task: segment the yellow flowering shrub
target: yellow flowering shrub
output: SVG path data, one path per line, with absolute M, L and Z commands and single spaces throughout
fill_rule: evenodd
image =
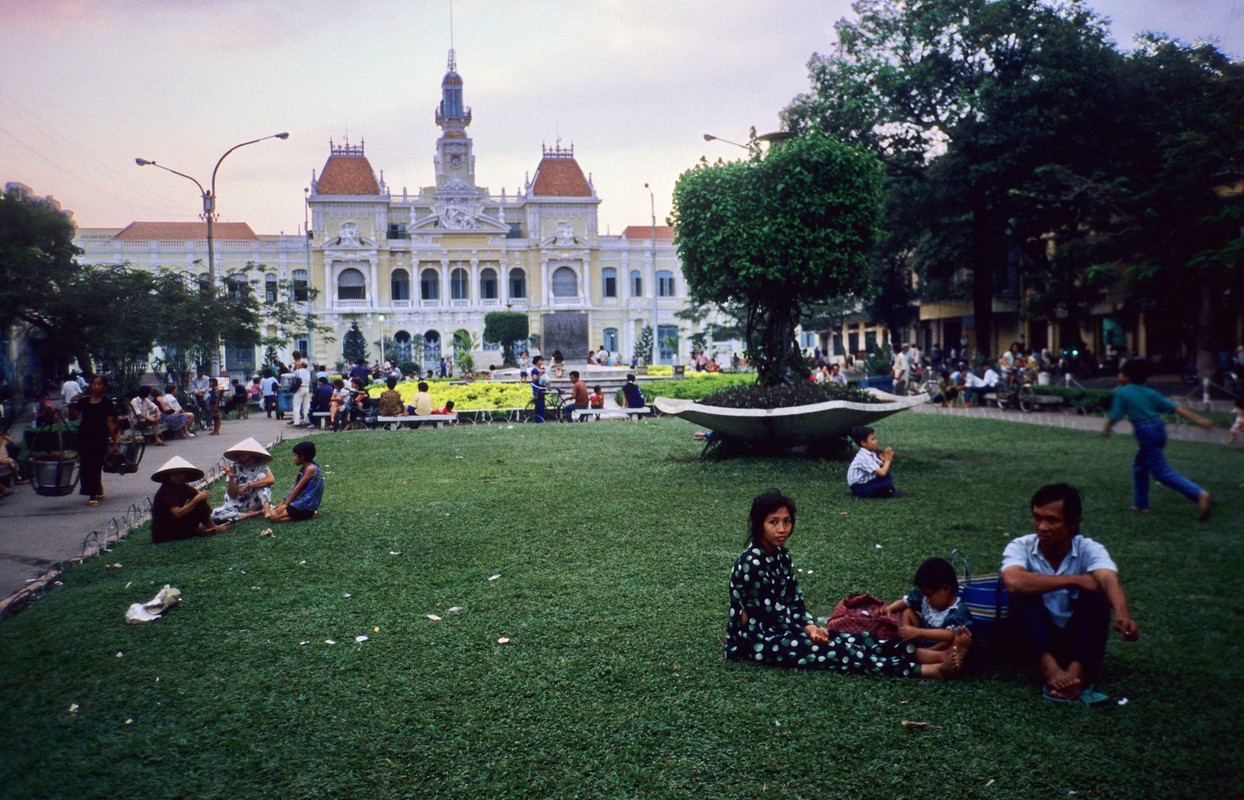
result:
M 524 407 L 531 398 L 530 385 L 525 383 L 506 383 L 474 382 L 464 385 L 452 385 L 446 381 L 433 381 L 428 384 L 433 408 L 443 407 L 450 399 L 455 403 L 455 411 Z M 418 381 L 402 381 L 396 387 L 405 405 L 412 405 L 416 394 Z M 368 388 L 369 395 L 375 399 L 386 389 L 382 384 Z

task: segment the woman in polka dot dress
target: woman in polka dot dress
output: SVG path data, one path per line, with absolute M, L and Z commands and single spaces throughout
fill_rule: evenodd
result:
M 725 655 L 728 660 L 749 661 L 782 666 L 835 670 L 850 673 L 950 679 L 959 675 L 971 638 L 965 630 L 953 643 L 951 656 L 940 664 L 921 664 L 916 661 L 915 647 L 897 640 L 877 640 L 869 634 L 843 633 L 816 626 L 806 607 L 796 580 L 790 555 L 785 546 L 793 532 L 796 510 L 794 502 L 774 489 L 755 497 L 749 517 L 750 529 L 749 544 L 736 563 L 730 577 L 730 605 Z

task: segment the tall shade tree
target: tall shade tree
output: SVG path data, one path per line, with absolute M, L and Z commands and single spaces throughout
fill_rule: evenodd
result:
M 830 55 L 814 55 L 810 64 L 813 91 L 797 97 L 784 112 L 785 125 L 797 132 L 817 128 L 876 153 L 887 165 L 893 199 L 887 209 L 888 250 L 908 252 L 913 268 L 935 283 L 951 281 L 962 266 L 969 272 L 978 347 L 988 349 L 993 333 L 993 301 L 1000 288 L 1007 289 L 1011 277 L 998 274 L 1008 262 L 1007 225 L 1014 216 L 1009 194 L 1039 166 L 1073 151 L 1067 122 L 1082 120 L 1076 105 L 1088 103 L 1082 93 L 1094 88 L 1095 67 L 1114 55 L 1105 38 L 1105 23 L 1082 5 L 1044 0 L 860 0 L 852 5 L 859 19 L 837 23 L 838 44 Z M 1067 78 L 1087 75 L 1077 84 Z
M 692 301 L 726 307 L 737 305 L 745 310 L 745 339 L 761 385 L 789 384 L 807 375 L 794 331 L 811 304 L 850 294 L 860 294 L 867 286 L 870 270 L 868 254 L 877 239 L 881 197 L 882 167 L 875 157 L 823 135 L 809 135 L 773 145 L 767 154 L 744 161 L 698 165 L 680 176 L 675 187 L 672 218 L 677 246 Z

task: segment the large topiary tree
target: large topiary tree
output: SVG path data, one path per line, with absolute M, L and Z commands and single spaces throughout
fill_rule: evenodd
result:
M 745 309 L 745 340 L 761 385 L 786 385 L 807 375 L 794 330 L 811 304 L 844 295 L 862 294 L 869 284 L 870 264 L 868 254 L 878 234 L 883 169 L 875 157 L 822 135 L 810 134 L 772 146 L 767 155 L 745 161 L 699 165 L 681 175 L 675 187 L 672 217 L 679 255 L 693 301 Z
M 500 343 L 504 367 L 517 367 L 517 360 L 514 348 L 515 343 L 526 341 L 529 334 L 529 324 L 527 315 L 521 312 L 498 311 L 486 313 L 483 337 L 485 341 Z

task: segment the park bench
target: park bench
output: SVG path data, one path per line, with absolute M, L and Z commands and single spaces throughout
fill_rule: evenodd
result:
M 376 418 L 377 423 L 387 429 L 397 430 L 407 426 L 420 427 L 427 425 L 438 428 L 444 425 L 455 424 L 459 421 L 456 414 L 440 414 L 421 416 L 412 415 L 400 416 L 380 416 Z
M 571 413 L 574 421 L 578 421 L 585 416 L 596 420 L 605 419 L 637 419 L 641 416 L 651 414 L 651 407 L 644 406 L 635 408 L 620 408 L 574 409 Z

